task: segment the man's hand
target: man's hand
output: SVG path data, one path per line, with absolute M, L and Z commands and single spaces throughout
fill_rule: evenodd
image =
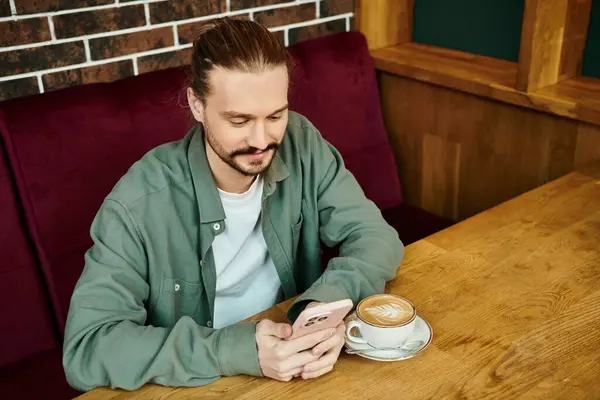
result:
M 313 355 L 318 356 L 319 359 L 305 365 L 300 376 L 305 380 L 315 378 L 330 372 L 333 368 L 345 343 L 345 325 L 343 320 L 337 327 L 333 336 L 318 345 L 312 349 Z
M 345 325 L 343 320 L 337 327 L 334 335 L 325 341 L 319 344 L 312 349 L 312 353 L 320 358 L 319 359 L 304 366 L 300 375 L 304 380 L 315 378 L 330 372 L 333 368 L 345 343 Z M 306 308 L 310 308 L 322 304 L 318 302 L 310 302 Z
M 322 364 L 328 364 L 323 368 L 328 368 L 331 357 L 327 354 L 322 358 L 327 358 L 327 362 L 320 362 L 320 358 L 323 352 L 331 351 L 331 339 L 336 338 L 333 342 L 337 343 L 336 333 L 340 329 L 331 329 L 315 332 L 293 340 L 285 341 L 292 333 L 292 327 L 288 324 L 278 323 L 268 320 L 262 320 L 257 324 L 255 336 L 258 350 L 258 355 L 260 367 L 264 376 L 281 381 L 290 381 L 293 377 L 304 373 L 304 367 L 313 363 L 319 368 Z M 338 348 L 333 364 L 337 360 Z

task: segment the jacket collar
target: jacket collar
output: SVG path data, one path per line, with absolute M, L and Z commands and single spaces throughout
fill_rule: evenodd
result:
M 202 126 L 199 124 L 194 128 L 188 151 L 188 161 L 199 209 L 200 223 L 206 223 L 221 221 L 225 220 L 225 215 L 215 182 L 207 159 Z M 281 157 L 279 150 L 275 155 L 271 164 L 263 175 L 265 186 L 263 197 L 268 197 L 274 192 L 276 184 L 289 176 L 289 170 Z
M 281 158 L 280 150 L 276 152 L 272 162 L 268 169 L 267 169 L 263 175 L 265 183 L 263 198 L 270 196 L 274 192 L 276 187 L 276 183 L 282 181 L 287 178 L 290 174 L 288 169 L 282 158 Z

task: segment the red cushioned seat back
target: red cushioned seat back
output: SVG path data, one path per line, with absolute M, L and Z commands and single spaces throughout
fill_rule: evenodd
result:
M 89 229 L 94 216 L 105 197 L 128 168 L 146 152 L 157 145 L 182 138 L 193 123 L 188 110 L 182 103 L 185 74 L 180 68 L 142 75 L 112 83 L 82 86 L 11 101 L 0 105 L 3 110 L 6 129 L 2 132 L 6 142 L 11 164 L 15 166 L 17 180 L 34 238 L 39 249 L 42 264 L 55 290 L 53 300 L 60 310 L 57 317 L 62 328 L 73 288 L 81 273 L 84 263 L 84 254 L 91 244 Z
M 52 320 L 49 300 L 42 283 L 41 272 L 36 262 L 32 248 L 28 240 L 17 198 L 5 158 L 4 148 L 0 140 L 0 332 L 0 367 L 25 358 L 30 355 L 55 347 L 58 343 Z
M 358 32 L 346 32 L 298 43 L 289 49 L 298 63 L 293 75 L 290 99 L 290 107 L 306 116 L 319 130 L 324 137 L 339 150 L 348 168 L 356 178 L 367 196 L 381 208 L 396 206 L 402 202 L 401 189 L 393 153 L 388 140 L 381 113 L 380 102 L 374 66 L 364 36 Z

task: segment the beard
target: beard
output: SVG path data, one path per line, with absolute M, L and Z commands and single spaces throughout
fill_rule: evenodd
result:
M 203 127 L 208 144 L 219 158 L 233 169 L 245 176 L 256 176 L 264 172 L 271 164 L 279 147 L 279 143 L 275 142 L 270 143 L 265 149 L 260 149 L 253 147 L 247 147 L 228 152 L 224 148 L 211 132 L 204 125 Z M 272 151 L 271 159 L 260 159 L 244 163 L 240 160 L 240 156 L 249 155 L 261 152 L 269 152 Z

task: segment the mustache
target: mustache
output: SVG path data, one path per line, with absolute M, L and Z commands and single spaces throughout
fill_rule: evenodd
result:
M 276 150 L 279 148 L 279 144 L 275 143 L 271 143 L 264 149 L 259 149 L 254 147 L 250 147 L 242 149 L 237 150 L 231 153 L 230 156 L 232 158 L 236 156 L 253 154 L 259 152 L 272 150 Z

